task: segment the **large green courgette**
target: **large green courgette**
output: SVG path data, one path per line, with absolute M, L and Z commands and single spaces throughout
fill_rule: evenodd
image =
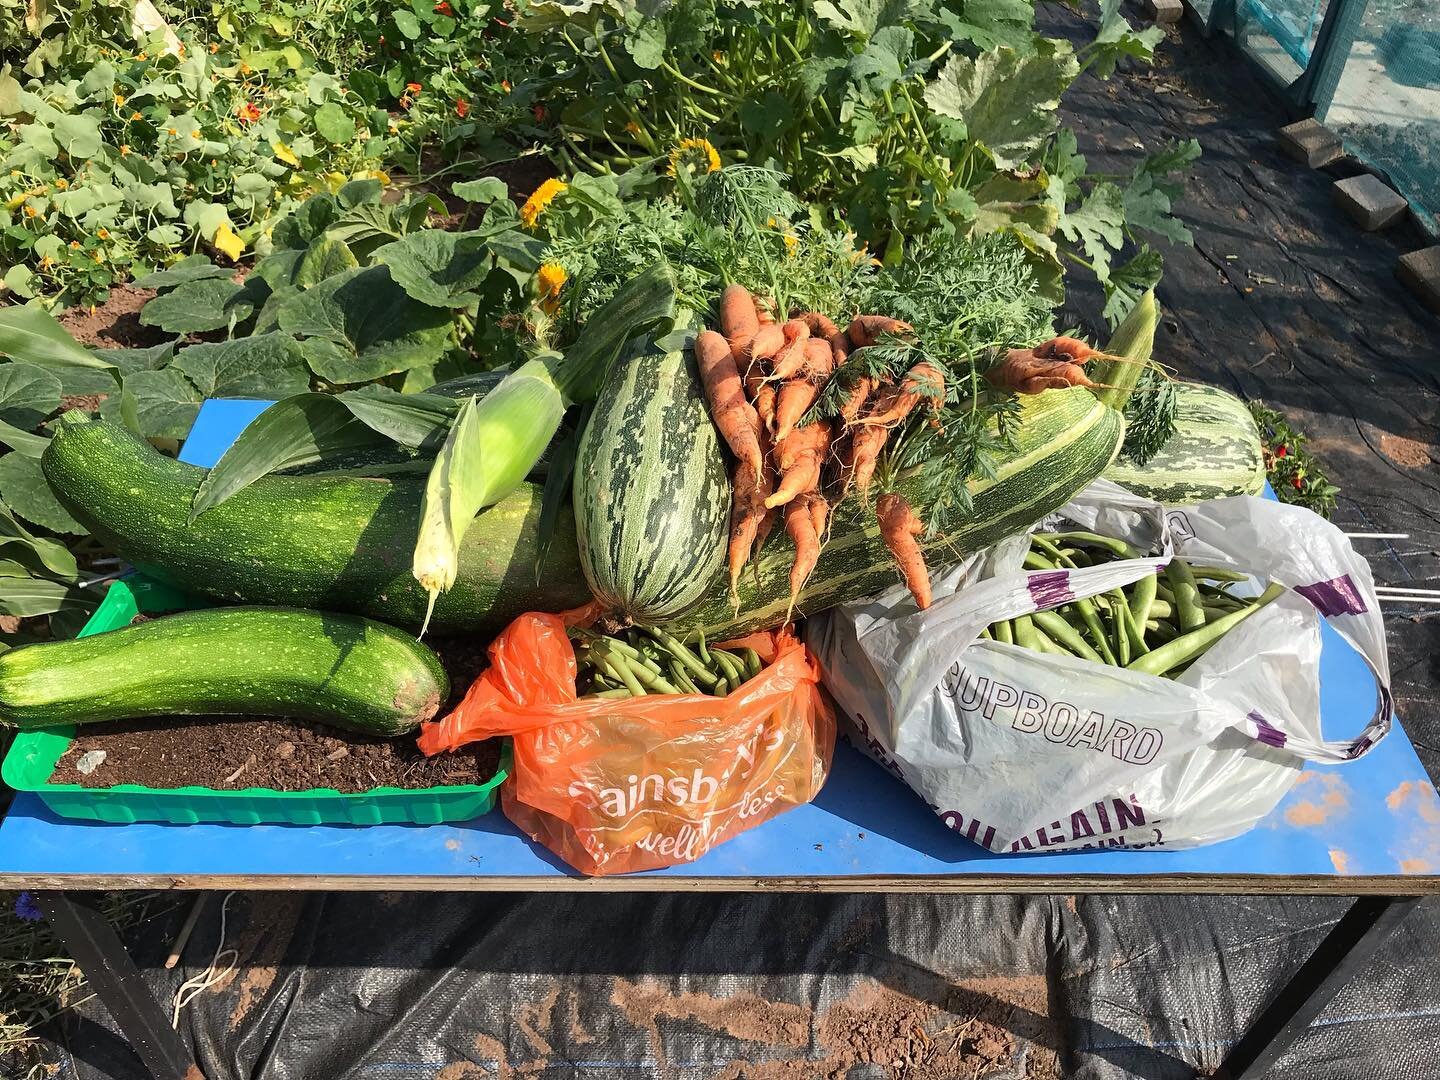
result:
M 397 736 L 434 717 L 448 693 L 448 680 L 436 654 L 408 634 L 370 619 L 287 608 L 233 607 L 185 612 L 83 638 L 24 646 L 0 654 L 0 723 L 24 729 L 110 720 L 175 715 L 280 716 L 316 720 L 370 735 Z
M 423 621 L 427 596 L 409 573 L 426 476 L 421 472 L 387 477 L 266 476 L 189 523 L 190 502 L 206 470 L 170 459 L 120 425 L 74 412 L 63 416 L 41 462 L 50 486 L 85 526 L 148 576 L 224 601 L 358 612 L 414 629 Z M 513 494 L 484 512 L 466 535 L 461 552 L 461 572 L 454 587 L 438 599 L 432 627 L 493 633 L 525 610 L 559 610 L 589 599 L 575 549 L 573 520 L 568 507 L 562 508 L 551 550 L 536 573 L 540 487 L 523 483 Z
M 409 571 L 425 477 L 264 477 L 189 523 L 189 505 L 205 470 L 168 459 L 120 425 L 74 413 L 63 416 L 41 462 L 46 478 L 76 519 L 150 576 L 217 599 L 361 612 L 401 626 L 419 627 L 427 599 Z M 1123 438 L 1123 417 L 1089 390 L 1074 387 L 1024 398 L 1014 451 L 1001 463 L 994 478 L 970 482 L 974 507 L 964 526 L 922 543 L 932 568 L 992 544 L 1061 506 L 1111 464 Z M 577 551 L 573 514 L 563 506 L 547 555 L 536 571 L 540 488 L 523 483 L 511 496 L 480 514 L 463 541 L 456 584 L 436 604 L 432 627 L 492 633 L 525 610 L 556 611 L 579 605 L 589 598 Z M 804 615 L 870 595 L 900 580 L 870 508 L 853 497 L 835 508 L 828 542 L 795 610 Z M 696 607 L 668 621 L 674 629 L 724 636 L 779 623 L 787 612 L 793 549 L 787 536 L 775 535 L 740 584 L 740 609 L 732 609 L 726 582 L 718 580 Z M 1149 357 L 1157 312 L 1148 296 L 1107 347 L 1109 352 L 1141 360 Z M 1122 387 L 1139 369 L 1134 365 L 1090 373 L 1106 385 Z M 918 492 L 903 488 L 922 517 L 928 508 Z M 1123 406 L 1124 390 L 1105 391 Z

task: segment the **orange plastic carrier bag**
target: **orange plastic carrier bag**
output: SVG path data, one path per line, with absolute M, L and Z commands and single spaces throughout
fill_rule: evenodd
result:
M 723 840 L 815 798 L 828 773 L 835 740 L 835 713 L 818 688 L 819 670 L 807 648 L 789 633 L 753 635 L 745 641 L 766 661 L 761 672 L 727 696 L 673 695 L 618 699 L 576 698 L 577 662 L 561 616 L 533 613 L 516 618 L 489 647 L 490 665 L 451 714 L 424 727 L 418 745 L 428 755 L 494 736 L 513 736 L 514 770 L 502 790 L 504 812 L 522 831 L 586 874 L 604 875 L 657 868 L 692 861 Z

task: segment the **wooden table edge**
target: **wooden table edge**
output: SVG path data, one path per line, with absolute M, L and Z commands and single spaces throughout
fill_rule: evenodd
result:
M 766 878 L 744 877 L 644 877 L 622 876 L 599 878 L 456 875 L 190 875 L 156 874 L 110 875 L 0 872 L 0 888 L 67 890 L 423 891 L 450 892 L 686 892 L 763 893 L 774 892 L 930 894 L 1056 894 L 1303 895 L 1408 897 L 1440 894 L 1440 875 L 1374 875 L 1370 876 L 1169 874 L 1165 875 L 933 875 Z

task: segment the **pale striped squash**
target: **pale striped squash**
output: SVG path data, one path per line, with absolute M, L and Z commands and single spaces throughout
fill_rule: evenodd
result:
M 666 351 L 648 342 L 618 359 L 598 397 L 577 449 L 572 501 L 582 567 L 594 597 L 619 616 L 643 625 L 677 617 L 701 599 L 719 578 L 725 552 L 731 491 L 717 432 L 710 418 L 690 346 Z
M 1174 434 L 1143 467 L 1121 455 L 1103 475 L 1134 493 L 1168 505 L 1182 505 L 1241 494 L 1256 495 L 1263 489 L 1266 477 L 1259 430 L 1246 404 L 1238 397 L 1214 386 L 1182 383 L 1176 384 L 1177 410 Z

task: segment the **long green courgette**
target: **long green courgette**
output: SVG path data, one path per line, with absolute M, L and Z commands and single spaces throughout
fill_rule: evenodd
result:
M 370 735 L 398 736 L 434 717 L 448 693 L 448 678 L 435 654 L 409 634 L 370 619 L 289 608 L 232 607 L 190 611 L 91 636 L 25 646 L 0 654 L 0 723 L 24 729 L 122 719 L 177 715 L 280 716 L 315 720 Z

